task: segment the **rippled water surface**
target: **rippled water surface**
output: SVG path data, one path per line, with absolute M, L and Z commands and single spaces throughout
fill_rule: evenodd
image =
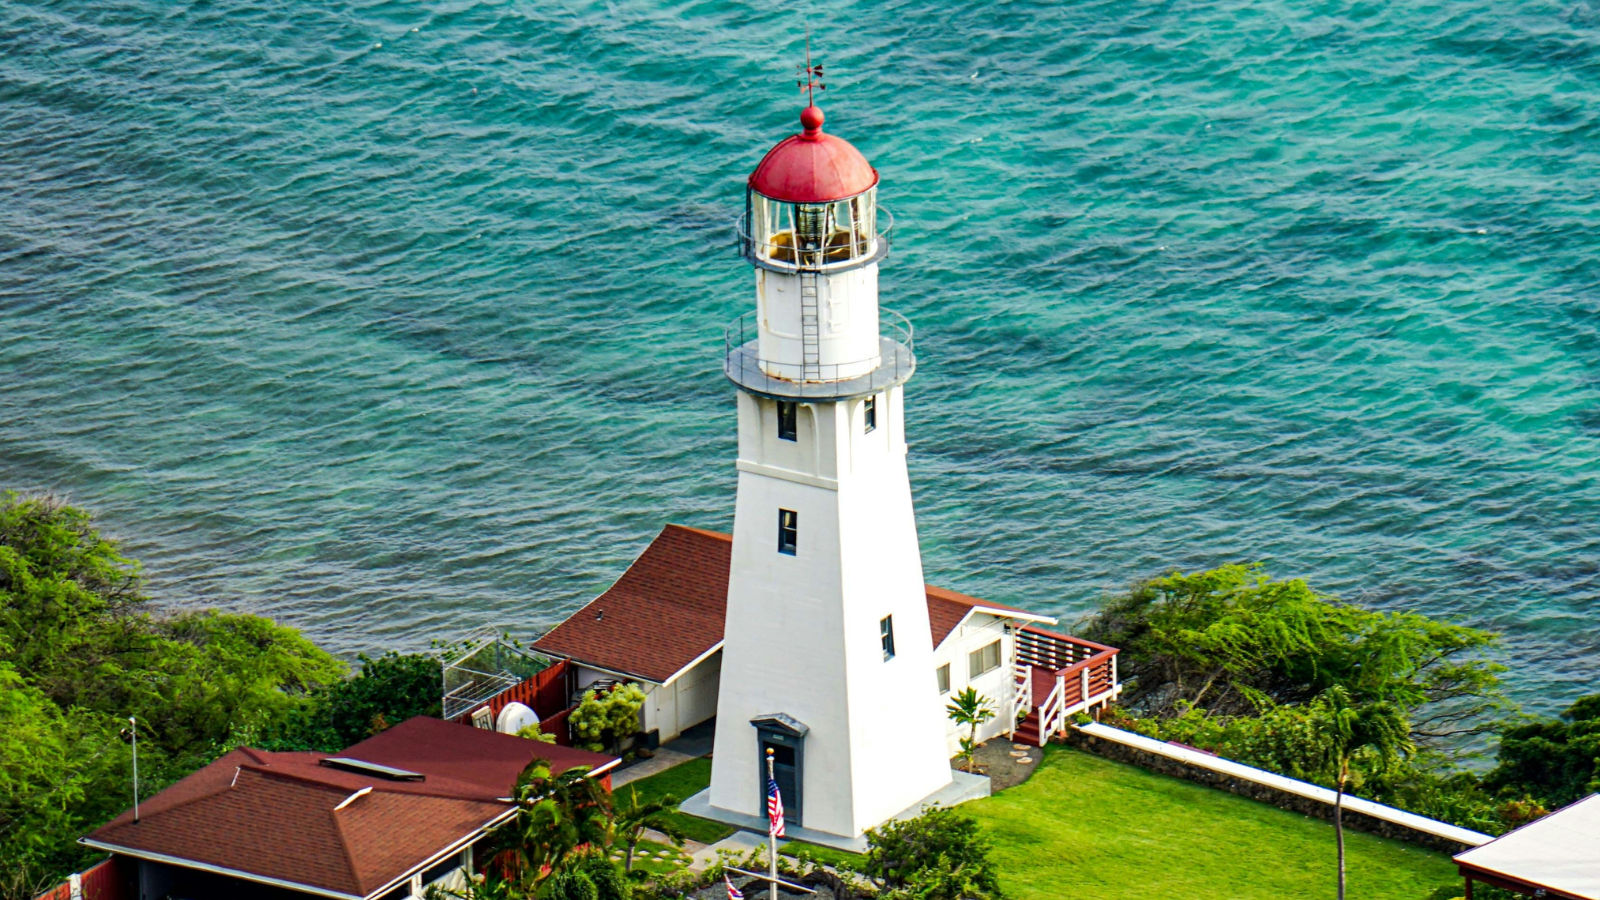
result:
M 732 513 L 733 401 L 718 369 L 722 324 L 752 304 L 751 275 L 730 246 L 744 176 L 769 144 L 793 130 L 804 19 L 788 7 L 497 2 L 11 2 L 0 17 L 0 488 L 56 491 L 97 510 L 168 602 L 248 608 L 298 625 L 340 652 L 408 645 L 494 623 L 526 635 L 600 591 L 666 521 L 727 529 Z M 1072 617 L 1102 592 L 1161 569 L 1257 559 L 1344 596 L 1504 630 L 1519 697 L 1547 711 L 1592 685 L 1600 646 L 1600 12 L 1594 2 L 1211 3 L 1120 0 L 942 10 L 902 0 L 817 10 L 809 17 L 828 78 L 828 125 L 873 159 L 898 222 L 884 300 L 916 322 L 921 368 L 911 387 L 912 475 L 930 581 Z

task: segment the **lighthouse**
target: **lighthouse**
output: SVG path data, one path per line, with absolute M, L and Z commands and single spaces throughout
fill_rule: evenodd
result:
M 734 818 L 764 815 L 769 757 L 790 827 L 853 839 L 951 785 L 945 718 L 936 681 L 928 606 L 906 463 L 904 388 L 915 369 L 911 327 L 878 303 L 878 270 L 889 251 L 889 215 L 877 206 L 878 174 L 854 145 L 825 131 L 823 112 L 812 104 L 800 113 L 801 131 L 774 145 L 749 176 L 739 235 L 741 254 L 754 269 L 755 308 L 728 326 L 723 370 L 737 389 L 738 477 L 709 806 Z

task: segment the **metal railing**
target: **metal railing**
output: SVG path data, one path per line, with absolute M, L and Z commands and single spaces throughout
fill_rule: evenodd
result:
M 905 317 L 890 310 L 880 308 L 879 355 L 845 362 L 810 363 L 800 358 L 780 360 L 763 358 L 760 354 L 760 326 L 756 311 L 745 313 L 729 323 L 725 331 L 725 375 L 738 386 L 762 395 L 803 400 L 827 400 L 872 394 L 908 380 L 915 370 L 913 326 Z M 773 372 L 803 372 L 805 377 L 789 378 Z
M 834 229 L 819 247 L 795 247 L 792 231 L 780 232 L 770 240 L 757 240 L 750 230 L 747 216 L 742 215 L 734 222 L 740 255 L 755 265 L 780 272 L 795 273 L 803 269 L 826 272 L 842 271 L 880 261 L 889 254 L 895 220 L 886 208 L 876 207 L 877 231 L 869 233 L 856 230 Z

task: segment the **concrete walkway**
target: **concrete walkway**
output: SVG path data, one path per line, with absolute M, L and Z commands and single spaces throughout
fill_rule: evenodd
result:
M 651 758 L 638 761 L 612 775 L 612 791 L 629 783 L 661 772 L 691 760 L 697 757 L 667 747 L 663 747 L 656 750 Z

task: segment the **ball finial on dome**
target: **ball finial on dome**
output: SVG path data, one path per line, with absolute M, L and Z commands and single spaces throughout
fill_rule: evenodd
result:
M 800 120 L 806 135 L 814 135 L 820 132 L 825 119 L 823 111 L 814 105 L 810 105 L 801 111 Z

